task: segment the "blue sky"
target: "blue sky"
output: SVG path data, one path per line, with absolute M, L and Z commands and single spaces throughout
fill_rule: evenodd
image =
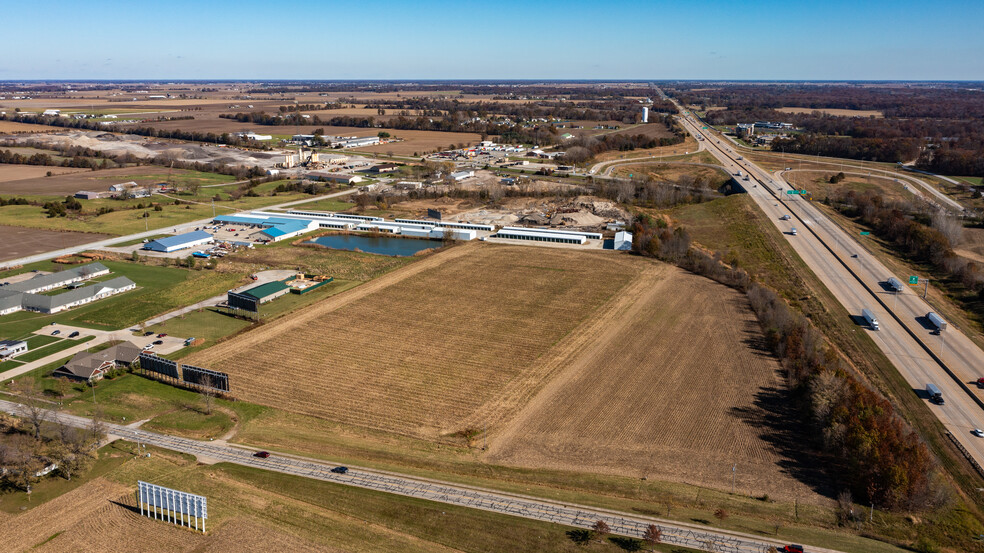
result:
M 984 80 L 984 1 L 745 1 L 512 1 L 378 1 L 346 2 L 298 0 L 294 2 L 183 0 L 154 2 L 46 1 L 19 2 L 0 0 L 0 13 L 4 14 L 0 80 L 38 79 L 836 79 Z

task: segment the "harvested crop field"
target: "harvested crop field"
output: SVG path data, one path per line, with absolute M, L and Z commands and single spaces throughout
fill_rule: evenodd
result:
M 5 244 L 0 253 L 0 261 L 4 261 L 87 243 L 104 239 L 110 235 L 92 233 L 51 231 L 21 227 L 0 225 L 0 236 L 4 237 Z
M 162 181 L 161 175 L 167 173 L 167 169 L 155 166 L 143 166 L 100 170 L 96 171 L 64 168 L 26 166 L 39 171 L 25 171 L 14 175 L 23 175 L 16 178 L 8 178 L 4 176 L 10 167 L 20 168 L 25 166 L 0 166 L 0 193 L 32 195 L 68 195 L 83 190 L 98 192 L 108 192 L 110 185 L 134 180 L 139 184 L 151 184 Z M 56 175 L 45 177 L 46 171 L 52 171 Z M 173 170 L 176 175 L 184 171 Z
M 26 165 L 2 164 L 0 167 L 0 193 L 8 192 L 5 182 L 44 178 L 49 171 L 54 175 L 58 175 L 90 171 L 92 170 L 79 168 L 57 167 Z
M 31 133 L 57 131 L 63 130 L 61 128 L 52 126 L 31 124 L 12 121 L 0 120 L 0 133 Z
M 816 108 L 794 107 L 783 107 L 776 110 L 780 112 L 794 114 L 807 114 L 815 112 L 820 112 L 827 115 L 853 117 L 868 117 L 883 118 L 883 112 L 876 110 L 863 110 L 835 108 Z
M 417 153 L 421 155 L 438 149 L 443 150 L 452 144 L 475 145 L 481 140 L 481 135 L 474 133 L 447 132 L 386 129 L 393 137 L 402 139 L 402 141 L 374 146 L 354 149 L 358 151 L 363 151 L 381 153 L 392 152 L 397 155 L 410 155 Z
M 521 407 L 556 367 L 539 361 L 546 353 L 610 300 L 649 262 L 604 252 L 583 252 L 525 247 L 497 246 L 475 243 L 440 251 L 349 291 L 327 299 L 290 318 L 278 320 L 189 357 L 187 363 L 229 372 L 233 394 L 245 400 L 347 423 L 428 438 L 461 431 L 484 422 L 491 425 Z
M 794 417 L 783 412 L 787 393 L 779 364 L 764 346 L 760 328 L 743 295 L 724 286 L 673 267 L 659 265 L 659 270 L 648 269 L 621 293 L 622 303 L 615 310 L 588 322 L 590 339 L 579 348 L 551 352 L 562 369 L 490 443 L 489 461 L 528 467 L 617 474 L 683 482 L 722 489 L 730 487 L 732 465 L 737 464 L 736 490 L 742 493 L 780 497 L 818 498 L 810 480 L 813 468 L 789 460 L 795 458 L 793 445 L 804 439 L 784 425 Z

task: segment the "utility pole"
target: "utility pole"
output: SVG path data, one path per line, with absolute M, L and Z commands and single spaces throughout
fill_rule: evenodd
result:
M 735 490 L 735 484 L 736 468 L 737 464 L 733 464 L 732 471 L 732 493 L 734 496 Z

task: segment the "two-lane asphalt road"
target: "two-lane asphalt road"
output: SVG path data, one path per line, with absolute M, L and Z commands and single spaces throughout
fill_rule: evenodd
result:
M 892 275 L 877 259 L 810 202 L 786 193 L 791 187 L 778 176 L 768 173 L 747 160 L 737 160 L 738 155 L 720 144 L 714 135 L 706 133 L 707 149 L 733 174 L 740 170 L 749 174 L 752 180 L 744 182 L 748 193 L 785 236 L 794 249 L 849 313 L 860 318 L 862 308 L 872 309 L 880 323 L 880 330 L 874 331 L 859 325 L 857 332 L 867 332 L 919 395 L 929 382 L 941 388 L 946 404 L 928 406 L 980 464 L 984 465 L 984 440 L 969 433 L 975 428 L 984 428 L 984 404 L 977 389 L 966 384 L 977 379 L 979 367 L 984 367 L 984 352 L 956 328 L 951 327 L 937 336 L 925 323 L 924 317 L 931 309 L 916 293 L 908 289 L 895 296 L 884 283 L 891 275 L 906 281 L 907 275 Z M 696 135 L 702 133 L 697 122 L 686 116 L 681 118 L 688 131 Z M 790 221 L 780 220 L 783 215 L 792 216 Z M 799 230 L 795 236 L 790 230 L 795 227 Z
M 662 529 L 662 543 L 691 547 L 698 550 L 733 553 L 766 553 L 770 547 L 783 545 L 779 542 L 748 534 L 710 529 L 706 527 L 646 517 L 580 505 L 554 502 L 533 497 L 402 475 L 397 473 L 353 468 L 342 474 L 330 471 L 338 466 L 316 460 L 274 454 L 266 458 L 255 457 L 252 450 L 227 445 L 220 442 L 204 442 L 141 430 L 130 426 L 106 424 L 106 433 L 133 442 L 194 455 L 200 459 L 212 462 L 225 462 L 388 493 L 581 528 L 590 528 L 599 520 L 604 520 L 615 534 L 641 538 L 651 523 Z M 82 428 L 91 427 L 91 419 L 48 411 L 45 416 L 62 424 Z M 23 415 L 23 405 L 12 402 L 0 400 L 0 410 L 15 415 Z M 819 553 L 840 553 L 834 550 L 809 546 L 809 551 Z

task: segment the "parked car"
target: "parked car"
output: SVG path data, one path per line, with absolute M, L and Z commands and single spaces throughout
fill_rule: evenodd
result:
M 78 331 L 72 331 L 74 332 L 70 333 L 68 337 L 71 338 L 72 338 L 76 337 L 80 335 L 80 332 Z
M 344 466 L 339 466 L 331 469 L 329 470 L 333 473 L 342 474 L 346 474 L 348 470 L 348 468 Z
M 254 457 L 262 458 L 266 458 L 270 457 L 270 453 L 266 451 L 261 451 L 254 453 Z
M 780 553 L 805 553 L 802 545 L 790 544 L 780 549 Z
M 156 336 L 159 338 L 162 338 L 167 336 L 167 333 L 160 333 Z
M 61 333 L 61 331 L 56 329 L 50 334 L 53 335 L 57 335 Z
M 153 345 L 160 345 L 164 343 L 163 340 L 157 340 L 153 342 Z

